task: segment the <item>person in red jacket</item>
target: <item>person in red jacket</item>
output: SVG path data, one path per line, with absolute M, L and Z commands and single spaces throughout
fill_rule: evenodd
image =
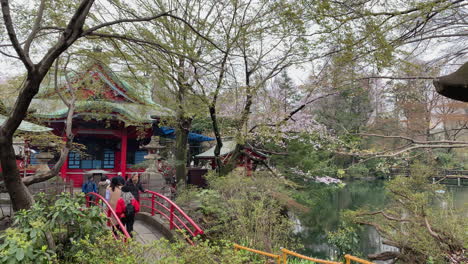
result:
M 117 202 L 116 209 L 116 213 L 119 218 L 126 228 L 128 233 L 132 236 L 133 227 L 135 216 L 140 210 L 140 205 L 139 203 L 130 192 L 130 188 L 126 188 L 126 185 L 121 189 L 122 193 L 121 197 Z

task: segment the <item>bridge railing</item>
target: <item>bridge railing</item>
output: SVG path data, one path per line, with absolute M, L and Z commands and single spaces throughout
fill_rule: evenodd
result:
M 312 261 L 316 263 L 325 264 L 341 264 L 343 263 L 339 262 L 325 260 L 309 257 L 283 248 L 282 250 L 281 248 L 283 263 L 285 264 L 287 263 L 287 259 L 289 255 L 292 256 L 302 259 Z
M 348 254 L 346 254 L 345 257 L 346 262 L 344 263 L 349 264 L 353 263 L 352 262 L 352 261 L 362 264 L 375 264 L 371 262 L 363 259 L 358 258 L 354 256 L 352 256 Z
M 144 193 L 148 195 L 140 197 L 140 201 L 148 201 L 150 205 L 146 203 L 141 203 L 141 207 L 149 209 L 152 216 L 158 214 L 164 219 L 168 221 L 170 230 L 176 229 L 181 230 L 188 233 L 191 236 L 186 237 L 189 243 L 193 244 L 193 242 L 190 237 L 194 238 L 195 237 L 204 233 L 202 229 L 178 206 L 171 200 L 163 195 L 159 193 L 148 190 Z
M 108 219 L 108 224 L 113 230 L 113 236 L 117 239 L 121 238 L 117 235 L 117 231 L 123 233 L 124 238 L 125 242 L 130 236 L 125 227 L 120 220 L 116 213 L 110 205 L 106 200 L 106 199 L 97 193 L 91 192 L 86 194 L 86 207 L 93 206 L 97 206 L 104 212 Z
M 245 250 L 254 253 L 258 254 L 275 259 L 276 259 L 277 263 L 277 264 L 281 264 L 281 255 L 278 255 L 270 253 L 263 251 L 253 249 L 236 244 L 234 244 L 234 248 L 237 250 Z

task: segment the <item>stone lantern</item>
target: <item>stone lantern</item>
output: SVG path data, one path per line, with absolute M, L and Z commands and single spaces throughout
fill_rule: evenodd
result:
M 37 170 L 35 171 L 40 172 L 46 172 L 50 171 L 50 169 L 48 165 L 48 162 L 54 158 L 54 156 L 50 151 L 49 153 L 49 149 L 56 147 L 56 144 L 54 143 L 50 143 L 48 144 L 47 145 L 47 150 L 39 153 L 40 154 L 37 154 L 35 158 L 37 159 L 39 164 Z
M 54 158 L 54 156 L 52 153 L 48 152 L 40 152 L 40 153 L 36 155 L 36 159 L 37 159 L 39 164 L 37 170 L 37 172 L 46 172 L 50 171 L 50 169 L 47 164 L 49 163 L 47 162 Z
M 150 161 L 150 165 L 149 166 L 142 175 L 144 177 L 148 179 L 149 189 L 158 192 L 167 196 L 164 192 L 170 188 L 166 188 L 166 181 L 163 176 L 159 171 L 158 165 L 160 156 L 159 154 L 159 150 L 166 148 L 159 144 L 159 136 L 152 136 L 150 143 L 143 147 L 143 148 L 148 150 L 148 154 L 144 158 Z

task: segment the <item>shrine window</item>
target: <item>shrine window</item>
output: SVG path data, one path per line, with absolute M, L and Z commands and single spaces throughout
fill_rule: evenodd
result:
M 114 168 L 115 154 L 115 152 L 111 150 L 104 150 L 103 168 Z
M 81 154 L 70 152 L 69 157 L 69 163 L 68 167 L 74 169 L 113 169 L 115 166 L 115 160 L 116 156 L 115 153 L 118 148 L 119 144 L 119 140 L 108 138 L 96 138 L 90 135 L 82 136 L 75 138 L 76 142 L 85 146 Z
M 79 169 L 81 166 L 81 158 L 80 153 L 75 152 L 71 151 L 68 156 L 68 168 L 75 169 Z
M 135 152 L 134 164 L 138 164 L 143 162 L 145 160 L 144 157 L 145 156 L 147 155 L 147 151 L 145 150 L 139 150 Z

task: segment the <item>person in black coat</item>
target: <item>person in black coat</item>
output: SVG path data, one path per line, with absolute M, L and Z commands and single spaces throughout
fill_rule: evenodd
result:
M 139 203 L 140 199 L 139 191 L 143 192 L 145 191 L 144 188 L 143 188 L 139 178 L 139 174 L 135 172 L 130 179 L 128 179 L 125 185 L 132 194 Z

